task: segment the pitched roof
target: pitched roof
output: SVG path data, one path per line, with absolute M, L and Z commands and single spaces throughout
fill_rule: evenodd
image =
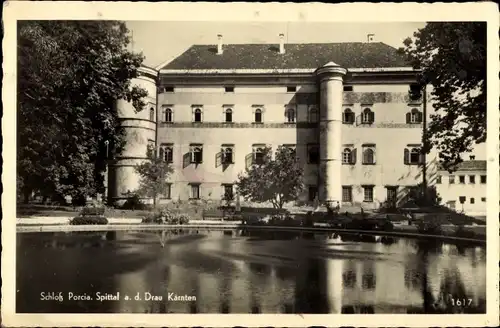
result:
M 162 67 L 162 69 L 177 69 L 181 70 L 192 69 L 315 69 L 322 66 L 331 61 L 336 63 L 345 68 L 376 68 L 407 67 L 411 66 L 395 48 L 383 43 L 373 43 L 351 42 L 349 43 L 319 43 L 285 44 L 285 54 L 280 54 L 278 45 L 268 44 L 233 44 L 223 45 L 223 51 L 222 55 L 217 55 L 217 46 L 211 45 L 193 45 L 182 54 L 169 63 Z
M 487 167 L 487 163 L 486 160 L 467 160 L 460 163 L 455 167 L 454 171 L 486 171 Z M 442 170 L 444 168 L 440 167 L 441 171 Z

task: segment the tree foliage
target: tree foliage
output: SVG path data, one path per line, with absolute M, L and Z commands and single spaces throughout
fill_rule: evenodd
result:
M 137 76 L 137 69 L 143 61 L 142 55 L 129 52 L 126 48 L 129 42 L 128 31 L 123 22 L 107 21 L 18 21 L 18 80 L 17 97 L 18 101 L 17 122 L 18 133 L 17 148 L 17 172 L 20 192 L 26 197 L 34 190 L 52 198 L 70 194 L 74 200 L 80 200 L 97 192 L 103 192 L 103 178 L 102 173 L 105 169 L 107 156 L 119 152 L 123 146 L 123 132 L 120 127 L 115 105 L 117 99 L 126 99 L 134 104 L 135 110 L 141 110 L 145 104 L 141 99 L 148 94 L 145 90 L 131 86 L 130 80 Z
M 419 79 L 420 85 L 431 84 L 433 88 L 431 99 L 435 110 L 428 125 L 426 147 L 424 151 L 428 152 L 434 146 L 439 153 L 440 162 L 447 170 L 461 162 L 461 154 L 472 150 L 474 144 L 483 143 L 486 139 L 486 22 L 433 22 L 414 33 L 413 38 L 409 38 L 404 41 L 404 48 L 399 49 L 408 57 L 414 68 L 422 70 Z
M 147 160 L 135 166 L 135 171 L 140 175 L 139 188 L 134 193 L 140 196 L 153 198 L 154 207 L 156 207 L 158 196 L 165 193 L 169 185 L 168 178 L 174 171 L 173 166 L 157 155 L 158 153 L 149 148 L 148 153 L 149 155 Z
M 260 164 L 254 164 L 243 173 L 238 176 L 237 186 L 238 194 L 248 200 L 259 203 L 266 202 L 271 202 L 275 208 L 281 209 L 286 202 L 295 201 L 304 188 L 303 181 L 303 170 L 298 161 L 294 150 L 281 146 L 277 149 L 273 160 L 271 148 L 264 149 L 264 161 Z

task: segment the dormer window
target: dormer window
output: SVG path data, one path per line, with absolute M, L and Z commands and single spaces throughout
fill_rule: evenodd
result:
M 203 118 L 203 112 L 201 107 L 195 106 L 197 107 L 193 107 L 193 122 L 200 123 L 202 122 Z
M 226 86 L 225 88 L 225 92 L 228 93 L 234 93 L 234 86 Z
M 355 115 L 353 111 L 349 108 L 346 108 L 343 113 L 343 123 L 346 124 L 353 124 L 355 121 Z
M 361 120 L 362 124 L 373 124 L 374 122 L 374 112 L 369 108 L 365 108 L 362 113 Z

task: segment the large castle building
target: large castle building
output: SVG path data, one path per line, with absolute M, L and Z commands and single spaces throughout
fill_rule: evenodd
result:
M 285 44 L 282 34 L 278 44 L 224 44 L 221 35 L 217 45 L 194 45 L 176 58 L 156 69 L 141 67 L 139 77 L 132 82 L 148 90 L 147 108 L 137 113 L 127 101 L 118 101 L 118 111 L 126 131 L 126 149 L 110 164 L 109 197 L 118 202 L 123 201 L 126 193 L 137 188 L 139 180 L 133 166 L 146 158 L 148 146 L 156 148 L 161 156 L 175 168 L 170 178 L 170 187 L 160 199 L 160 203 L 173 200 L 204 199 L 220 200 L 225 194 L 234 193 L 238 174 L 254 163 L 260 161 L 264 147 L 275 149 L 281 145 L 294 148 L 304 171 L 305 189 L 298 202 L 305 203 L 318 199 L 334 206 L 361 206 L 365 208 L 376 208 L 387 202 L 397 202 L 410 190 L 425 179 L 430 186 L 439 181 L 436 153 L 421 156 L 423 128 L 432 107 L 427 101 L 430 87 L 423 93 L 415 93 L 417 73 L 393 47 L 378 42 Z

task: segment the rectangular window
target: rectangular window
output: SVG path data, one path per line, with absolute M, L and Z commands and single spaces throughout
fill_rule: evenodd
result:
M 486 202 L 486 197 L 482 197 L 481 200 L 482 202 Z
M 461 184 L 465 184 L 465 176 L 461 175 L 459 177 L 459 183 Z
M 190 198 L 193 199 L 200 199 L 200 184 L 198 183 L 192 183 L 194 184 L 190 184 L 191 193 Z
M 481 184 L 486 184 L 487 180 L 487 176 L 486 175 L 482 175 L 481 174 L 480 179 Z
M 164 88 L 164 92 L 169 93 L 173 93 L 175 91 L 173 86 L 167 86 Z
M 455 182 L 455 176 L 454 175 L 450 175 L 449 178 L 449 184 L 454 184 Z
M 475 204 L 475 198 L 470 198 L 470 204 Z
M 319 157 L 320 153 L 319 150 L 319 146 L 316 144 L 309 144 L 307 145 L 308 159 L 308 163 L 311 164 L 318 164 L 319 162 Z
M 318 190 L 317 186 L 309 186 L 308 191 L 308 198 L 309 202 L 312 202 L 316 200 L 318 194 Z
M 436 177 L 436 184 L 441 184 L 442 182 L 442 177 L 443 176 L 439 175 L 437 176 Z
M 352 202 L 352 186 L 342 186 L 342 202 Z
M 364 202 L 373 202 L 373 191 L 374 187 L 372 186 L 365 186 L 363 187 L 364 191 Z
M 343 87 L 343 91 L 344 91 L 348 92 L 353 91 L 353 86 L 345 86 Z
M 471 175 L 470 174 L 469 179 L 470 184 L 475 184 L 475 175 Z
M 172 184 L 170 183 L 165 186 L 164 198 L 169 199 L 171 199 Z
M 234 86 L 226 86 L 225 88 L 225 92 L 228 93 L 233 93 L 234 91 Z
M 190 145 L 191 159 L 191 163 L 195 164 L 199 164 L 203 162 L 203 146 L 200 144 L 192 144 Z
M 297 87 L 295 86 L 287 86 L 287 92 L 296 92 Z
M 397 199 L 397 189 L 399 189 L 395 186 L 388 186 L 387 189 L 387 202 L 392 204 L 396 203 Z
M 233 184 L 223 184 L 223 199 L 226 200 L 233 200 L 234 198 L 233 188 Z

